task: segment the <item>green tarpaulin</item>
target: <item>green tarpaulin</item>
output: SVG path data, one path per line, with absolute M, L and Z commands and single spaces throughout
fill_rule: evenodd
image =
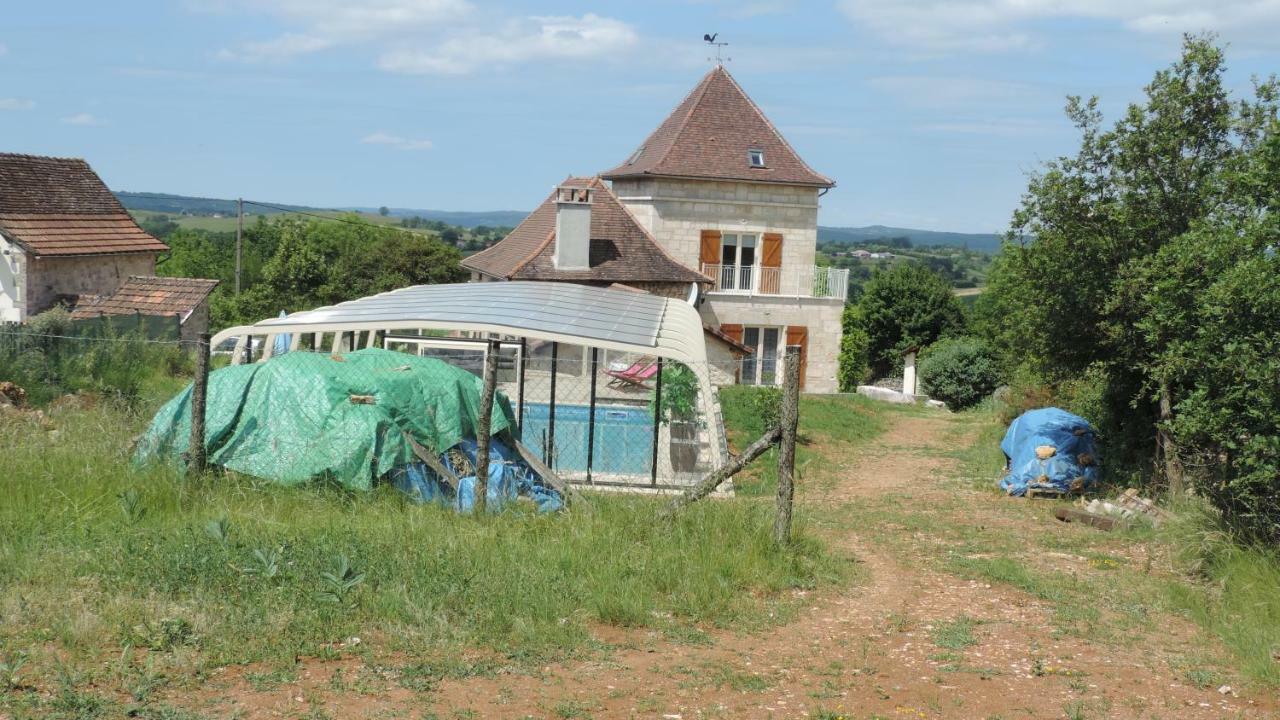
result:
M 317 477 L 328 477 L 351 489 L 369 489 L 374 479 L 414 458 L 402 432 L 406 431 L 419 443 L 439 455 L 466 438 L 474 439 L 482 388 L 482 379 L 442 361 L 379 349 L 365 349 L 337 356 L 296 351 L 261 363 L 225 367 L 209 374 L 206 419 L 206 447 L 209 463 L 290 486 Z M 191 386 L 160 409 L 139 443 L 134 461 L 180 462 L 189 447 Z M 510 402 L 499 393 L 495 399 L 491 422 L 493 434 L 515 427 Z

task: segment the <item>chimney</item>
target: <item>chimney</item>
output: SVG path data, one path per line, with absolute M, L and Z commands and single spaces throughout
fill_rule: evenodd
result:
M 557 188 L 557 205 L 554 265 L 558 270 L 589 270 L 589 257 L 591 218 L 592 188 L 561 186 Z

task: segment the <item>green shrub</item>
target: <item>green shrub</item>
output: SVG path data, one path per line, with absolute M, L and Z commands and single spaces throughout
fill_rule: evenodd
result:
M 925 392 L 934 398 L 943 401 L 952 409 L 962 409 L 973 406 L 991 394 L 998 385 L 999 375 L 995 359 L 984 343 L 977 339 L 964 337 L 941 340 L 928 348 L 922 356 L 919 369 L 921 383 Z
M 839 356 L 838 380 L 840 392 L 855 392 L 858 385 L 867 381 L 870 372 L 869 359 L 869 347 L 870 339 L 861 321 L 861 315 L 857 305 L 845 305 L 842 316 L 842 335 Z

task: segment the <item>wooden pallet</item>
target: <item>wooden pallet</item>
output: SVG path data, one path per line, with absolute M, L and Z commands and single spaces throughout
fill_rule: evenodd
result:
M 1063 491 L 1056 488 L 1045 487 L 1041 488 L 1029 487 L 1024 497 L 1029 498 L 1040 497 L 1054 499 L 1060 499 L 1069 498 L 1073 493 Z

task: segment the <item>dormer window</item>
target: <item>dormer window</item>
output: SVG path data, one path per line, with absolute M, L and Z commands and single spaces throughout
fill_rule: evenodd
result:
M 764 151 L 761 149 L 748 149 L 748 157 L 750 166 L 754 168 L 761 168 L 765 167 Z

